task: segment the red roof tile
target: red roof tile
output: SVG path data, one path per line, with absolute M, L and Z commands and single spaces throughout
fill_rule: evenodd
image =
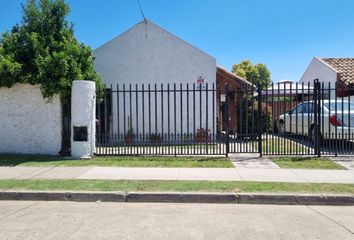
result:
M 322 60 L 329 64 L 331 66 L 339 72 L 339 80 L 349 83 L 354 83 L 354 58 L 322 58 Z

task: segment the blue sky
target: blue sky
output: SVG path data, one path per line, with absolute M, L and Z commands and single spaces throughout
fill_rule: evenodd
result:
M 233 63 L 237 63 L 244 59 L 248 59 L 255 63 L 265 63 L 271 71 L 273 82 L 285 79 L 299 80 L 313 56 L 328 57 L 354 57 L 354 1 L 348 0 L 222 0 L 140 0 L 147 18 L 169 31 L 216 58 L 218 64 L 230 70 Z M 95 48 L 123 32 L 142 19 L 135 0 L 66 0 L 71 6 L 70 21 L 74 22 L 76 37 L 81 41 Z M 0 32 L 8 30 L 21 19 L 21 9 L 20 4 L 25 0 L 0 0 Z

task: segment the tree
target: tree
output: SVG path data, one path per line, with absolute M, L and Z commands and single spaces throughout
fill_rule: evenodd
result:
M 21 23 L 16 25 L 8 32 L 3 33 L 0 39 L 0 87 L 11 87 L 17 83 L 40 84 L 42 93 L 44 98 L 49 98 L 58 92 L 61 97 L 63 115 L 70 115 L 70 98 L 71 88 L 73 80 L 90 80 L 95 81 L 97 86 L 101 84 L 100 77 L 94 69 L 94 59 L 91 48 L 83 44 L 78 42 L 74 36 L 73 24 L 68 22 L 66 18 L 69 13 L 69 5 L 63 0 L 28 0 L 26 4 L 22 5 L 23 15 Z
M 259 81 L 261 83 L 262 87 L 262 89 L 266 89 L 272 83 L 270 71 L 268 69 L 265 64 L 259 64 L 261 63 L 255 65 L 256 70 L 257 68 Z
M 262 89 L 266 89 L 270 84 L 272 82 L 271 77 L 271 75 L 268 69 L 265 64 L 257 64 L 253 65 L 251 61 L 247 60 L 243 60 L 245 61 L 242 61 L 238 64 L 234 64 L 232 67 L 232 72 L 241 77 L 245 78 L 252 83 L 256 85 L 260 84 L 262 88 Z

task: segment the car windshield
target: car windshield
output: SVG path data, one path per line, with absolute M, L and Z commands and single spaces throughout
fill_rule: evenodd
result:
M 331 111 L 335 111 L 337 108 L 337 111 L 341 111 L 343 108 L 345 112 L 349 110 L 354 112 L 354 103 L 344 102 L 340 101 L 336 102 L 324 103 L 325 106 Z

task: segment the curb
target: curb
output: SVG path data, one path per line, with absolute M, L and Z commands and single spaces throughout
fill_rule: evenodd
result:
M 235 204 L 266 204 L 289 205 L 329 205 L 354 206 L 354 195 L 323 195 L 301 194 L 270 194 L 248 193 L 193 193 L 159 192 L 80 192 L 41 191 L 4 191 L 0 193 L 0 200 L 36 201 L 64 201 L 87 202 L 142 202 L 165 203 L 212 203 Z

